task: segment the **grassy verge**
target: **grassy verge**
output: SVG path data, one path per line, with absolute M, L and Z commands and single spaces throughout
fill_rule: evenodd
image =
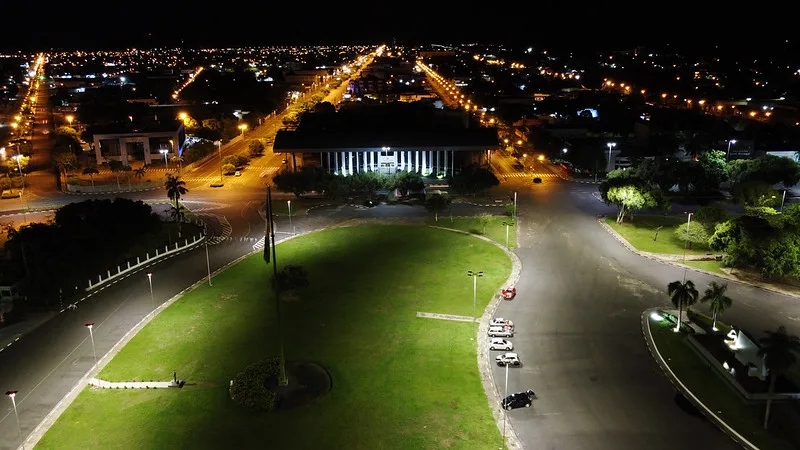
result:
M 426 224 L 463 231 L 473 234 L 484 236 L 502 245 L 506 245 L 506 226 L 503 225 L 504 222 L 508 223 L 512 222 L 511 217 L 505 216 L 494 216 L 492 221 L 486 226 L 485 231 L 482 225 L 478 223 L 477 219 L 473 217 L 456 217 L 452 218 L 440 215 L 438 222 L 432 217 L 426 219 Z M 508 226 L 508 238 L 509 248 L 513 249 L 517 247 L 516 234 L 516 227 Z
M 686 261 L 685 265 L 713 273 L 720 274 L 726 274 L 722 269 L 722 261 Z
M 422 227 L 368 226 L 333 229 L 282 243 L 277 250 L 280 266 L 292 264 L 307 268 L 310 284 L 297 298 L 281 303 L 288 360 L 312 360 L 329 369 L 333 379 L 333 391 L 310 407 L 290 412 L 255 414 L 234 405 L 227 397 L 228 381 L 252 361 L 276 355 L 274 300 L 269 281 L 271 270 L 257 254 L 216 277 L 213 287 L 202 286 L 169 307 L 135 337 L 99 375 L 108 381 L 170 379 L 173 370 L 188 383 L 182 390 L 84 390 L 39 443 L 39 448 L 261 448 L 313 448 L 388 449 L 453 448 L 480 449 L 500 446 L 501 437 L 494 422 L 479 378 L 471 323 L 416 318 L 417 311 L 472 315 L 472 284 L 463 275 L 467 269 L 481 268 L 486 275 L 478 285 L 481 311 L 511 271 L 511 263 L 498 247 L 465 235 Z
M 650 327 L 654 341 L 661 355 L 678 378 L 702 403 L 724 420 L 735 430 L 760 448 L 783 450 L 793 448 L 789 443 L 772 435 L 762 427 L 764 404 L 748 405 L 713 371 L 708 362 L 693 351 L 687 342 L 684 334 L 676 334 L 671 329 L 671 323 L 666 320 L 656 323 L 649 319 Z
M 685 219 L 681 217 L 667 216 L 636 216 L 632 221 L 627 221 L 621 224 L 617 224 L 614 217 L 607 217 L 605 222 L 638 250 L 651 253 L 670 254 L 684 254 L 684 242 L 675 236 L 674 229 L 681 224 L 685 224 Z M 685 252 L 691 255 L 703 255 L 709 251 L 708 246 L 695 244 Z M 662 227 L 658 232 L 657 240 L 654 240 L 658 227 Z

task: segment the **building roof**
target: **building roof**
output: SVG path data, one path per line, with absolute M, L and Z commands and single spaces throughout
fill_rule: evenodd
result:
M 498 138 L 496 128 L 467 128 L 465 129 L 447 129 L 362 131 L 296 131 L 282 130 L 277 133 L 274 145 L 274 151 L 279 153 L 298 152 L 318 153 L 323 152 L 356 151 L 378 151 L 385 147 L 407 150 L 424 150 L 473 151 L 492 149 L 498 147 Z
M 159 122 L 137 123 L 123 122 L 89 127 L 92 135 L 111 135 L 134 134 L 160 133 L 167 132 L 174 132 L 183 126 L 180 121 L 169 121 L 165 122 Z

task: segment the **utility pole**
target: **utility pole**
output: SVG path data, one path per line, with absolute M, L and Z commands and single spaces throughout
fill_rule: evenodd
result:
M 273 218 L 271 203 L 271 187 L 267 186 L 266 210 L 267 220 L 266 222 L 264 256 L 265 261 L 270 265 L 270 251 L 271 253 L 271 263 L 273 266 L 273 283 L 275 298 L 277 321 L 277 328 L 280 352 L 279 359 L 279 377 L 278 382 L 279 386 L 284 386 L 288 385 L 288 380 L 286 375 L 284 341 L 283 338 L 280 299 L 280 292 L 275 245 L 275 226 Z

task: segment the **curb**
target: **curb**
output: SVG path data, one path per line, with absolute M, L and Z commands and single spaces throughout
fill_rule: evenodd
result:
M 115 191 L 91 192 L 74 192 L 67 190 L 62 192 L 63 194 L 70 195 L 93 195 L 116 194 L 134 193 L 141 192 L 145 192 L 160 189 L 160 187 L 152 187 L 144 189 L 125 190 Z
M 712 422 L 723 432 L 739 444 L 748 449 L 758 450 L 759 448 L 737 432 L 720 417 L 697 398 L 680 380 L 670 368 L 658 350 L 652 337 L 649 319 L 652 312 L 658 311 L 662 308 L 649 308 L 642 313 L 641 319 L 642 333 L 649 352 L 664 373 L 669 379 L 673 386 L 689 400 Z
M 730 275 L 722 273 L 718 273 L 696 268 L 656 256 L 650 253 L 640 251 L 632 246 L 628 241 L 607 224 L 605 222 L 604 217 L 597 219 L 598 223 L 613 237 L 621 243 L 629 251 L 637 255 L 648 259 L 699 273 L 713 276 L 764 290 L 794 298 L 800 298 L 800 294 L 788 291 L 769 285 L 765 285 L 755 284 L 749 281 L 740 279 Z
M 477 361 L 482 383 L 494 418 L 499 431 L 503 431 L 503 422 L 506 411 L 501 408 L 492 406 L 501 404 L 502 396 L 493 376 L 491 359 L 487 340 L 479 338 L 485 335 L 489 321 L 502 301 L 500 296 L 493 294 L 492 299 L 485 309 L 477 328 L 479 333 L 475 337 L 477 345 Z M 515 285 L 521 277 L 522 264 L 518 256 L 506 248 L 501 244 L 486 237 L 459 230 L 426 224 L 427 227 L 468 235 L 488 242 L 502 249 L 513 263 L 511 273 L 506 281 L 505 285 Z M 519 449 L 523 448 L 513 426 L 506 417 L 506 447 L 512 449 Z M 519 224 L 519 215 L 517 219 Z

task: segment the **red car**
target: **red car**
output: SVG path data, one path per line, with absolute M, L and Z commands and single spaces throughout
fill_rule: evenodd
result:
M 510 300 L 514 298 L 516 294 L 516 290 L 514 287 L 510 287 L 502 290 L 501 293 L 502 297 L 507 300 Z

